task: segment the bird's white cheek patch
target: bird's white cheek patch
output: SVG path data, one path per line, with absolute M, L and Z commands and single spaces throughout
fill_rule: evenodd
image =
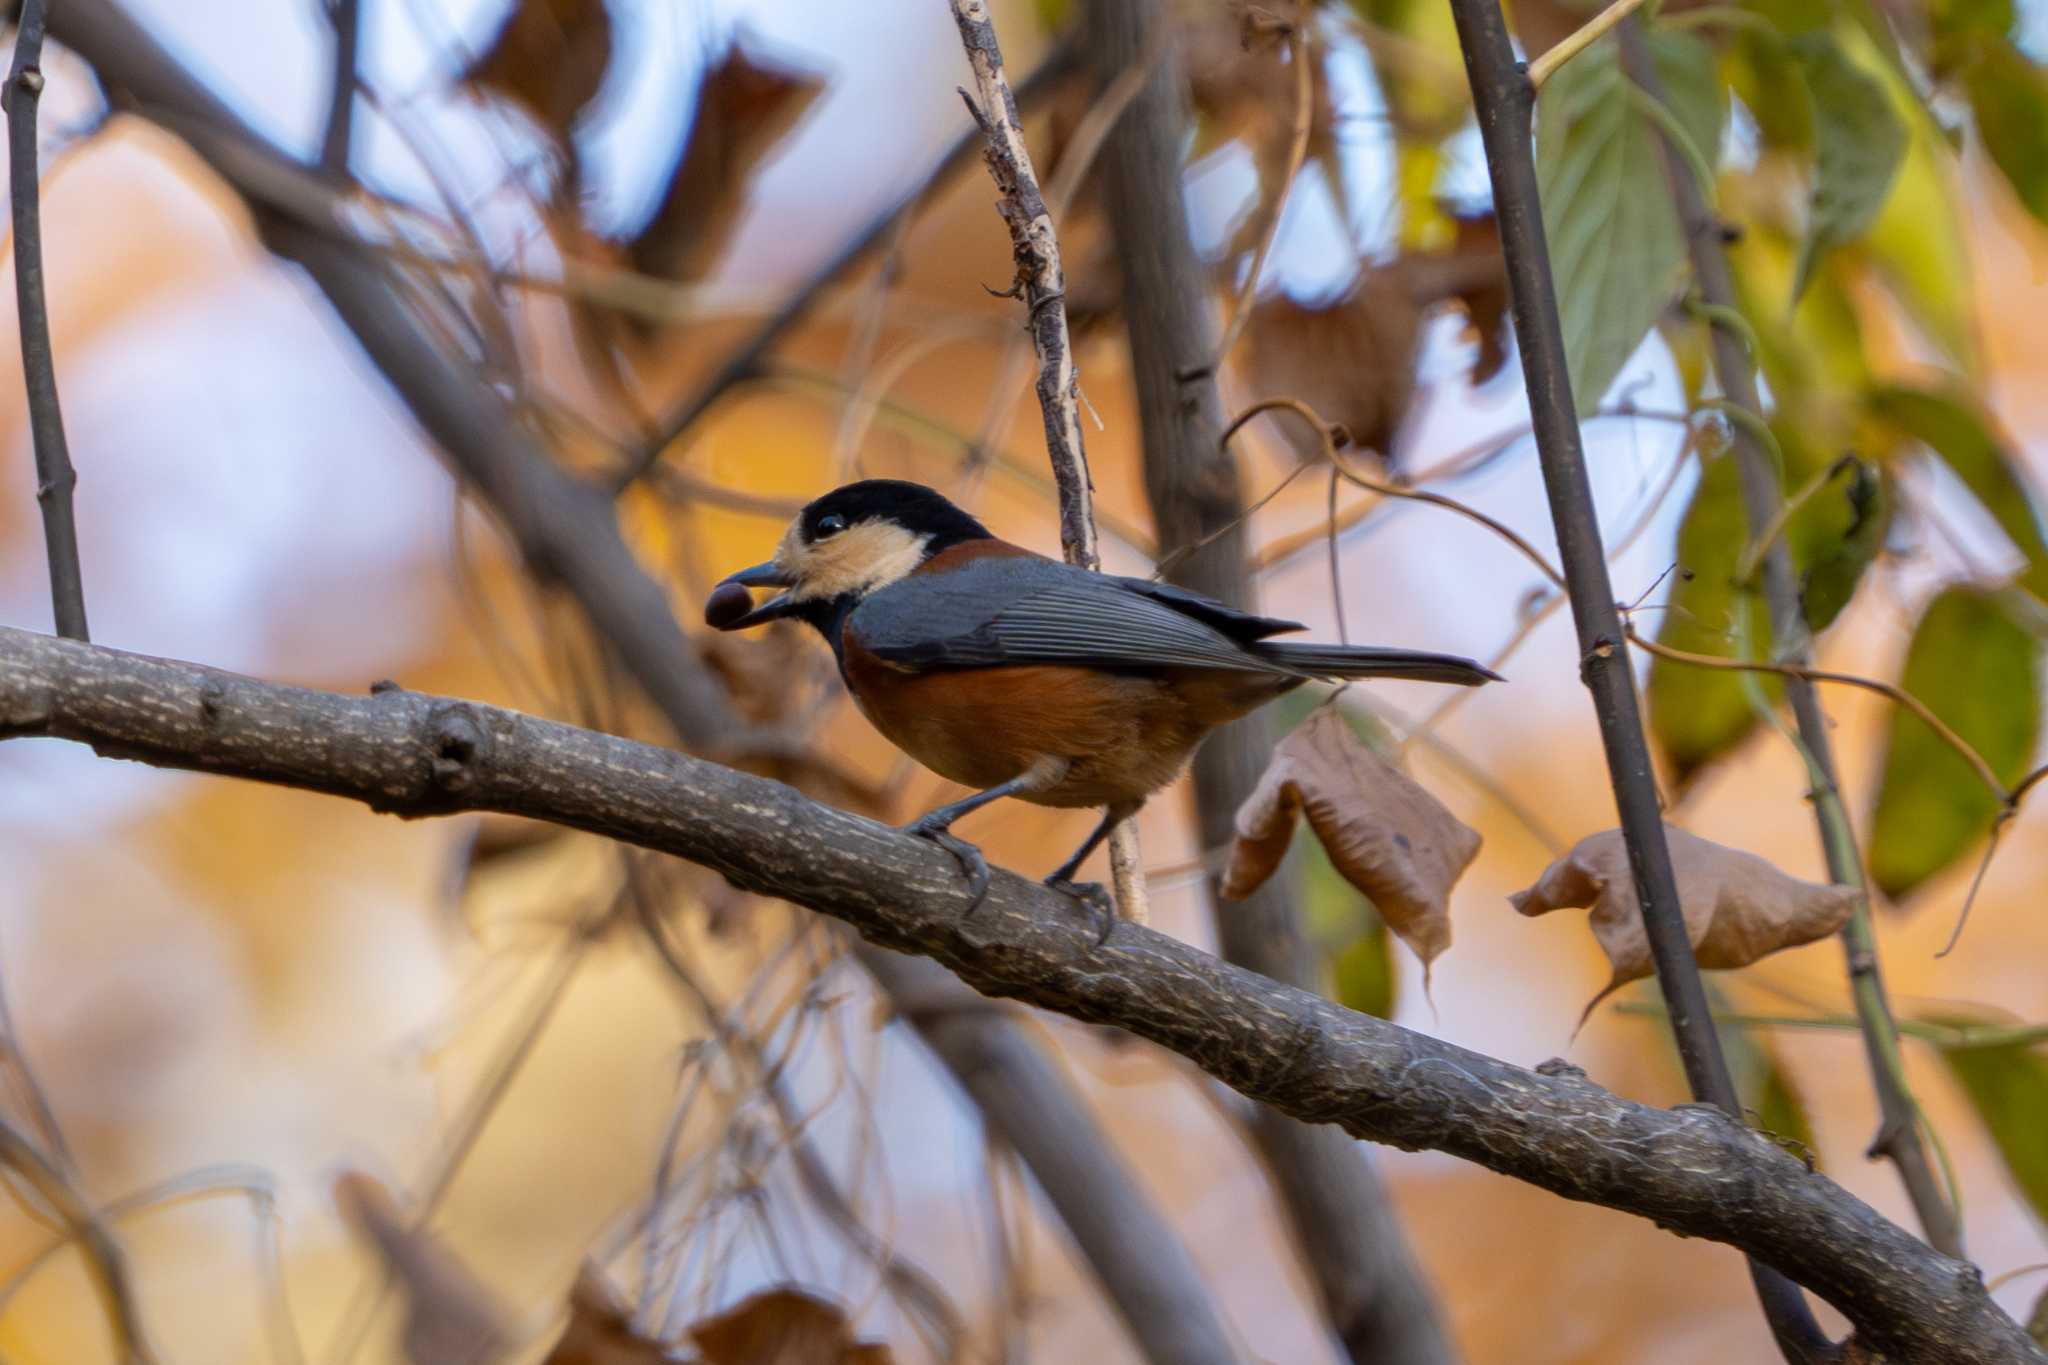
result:
M 849 593 L 866 594 L 904 578 L 923 562 L 927 538 L 885 521 L 862 522 L 824 541 L 807 545 L 786 540 L 784 549 L 791 553 L 790 568 L 797 584 L 791 595 L 797 600 L 832 599 Z

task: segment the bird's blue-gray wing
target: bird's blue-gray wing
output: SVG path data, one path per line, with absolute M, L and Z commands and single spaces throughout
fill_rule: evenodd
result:
M 1128 581 L 1045 560 L 992 556 L 941 574 L 913 575 L 871 595 L 849 617 L 847 631 L 863 650 L 901 668 L 917 669 L 1058 663 L 1117 669 L 1191 667 L 1281 674 L 1295 671 L 1249 652 L 1207 620 L 1173 605 L 1173 597 L 1131 589 Z M 1245 635 L 1268 634 L 1292 624 L 1245 616 Z M 1231 608 L 1170 590 L 1217 612 L 1231 613 Z

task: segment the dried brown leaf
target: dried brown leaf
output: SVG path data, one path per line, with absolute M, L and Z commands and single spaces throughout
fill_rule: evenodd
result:
M 724 1314 L 699 1322 L 688 1330 L 706 1365 L 890 1365 L 891 1355 L 884 1346 L 856 1341 L 844 1310 L 832 1303 L 790 1287 L 779 1287 L 755 1294 Z
M 1451 888 L 1477 855 L 1482 837 L 1451 814 L 1425 789 L 1382 759 L 1354 733 L 1335 708 L 1322 708 L 1278 744 L 1263 777 L 1236 814 L 1237 835 L 1220 892 L 1227 898 L 1242 898 L 1263 883 L 1282 861 L 1302 812 L 1339 872 L 1372 901 L 1390 927 L 1428 966 L 1451 942 L 1448 903 Z
M 1729 969 L 1748 965 L 1775 951 L 1812 942 L 1837 932 L 1853 910 L 1858 893 L 1851 887 L 1816 884 L 1788 876 L 1760 857 L 1667 826 L 1666 831 L 1689 940 L 1700 968 Z M 1546 870 L 1533 886 L 1509 898 L 1521 915 L 1534 916 L 1564 908 L 1590 908 L 1592 932 L 1612 963 L 1612 979 L 1587 1006 L 1587 1011 L 1621 985 L 1652 975 L 1653 967 L 1623 836 L 1618 828 L 1588 836 Z
M 572 156 L 571 129 L 601 87 L 612 53 L 612 23 L 605 0 L 517 0 L 489 47 L 460 78 L 464 84 L 489 89 L 522 105 L 563 152 Z
M 1448 303 L 1462 306 L 1478 335 L 1481 350 L 1472 375 L 1475 383 L 1491 378 L 1505 360 L 1506 284 L 1497 231 L 1490 215 L 1456 219 L 1457 237 L 1446 250 L 1411 253 L 1363 271 L 1350 292 L 1334 300 L 1305 306 L 1278 294 L 1254 306 L 1246 326 L 1251 385 L 1257 393 L 1293 395 L 1308 403 L 1327 421 L 1342 426 L 1354 444 L 1391 459 L 1415 392 L 1415 370 L 1424 323 L 1431 309 Z M 1288 420 L 1280 426 L 1305 461 L 1319 456 L 1321 444 L 1303 424 Z
M 628 261 L 641 273 L 679 281 L 698 280 L 710 270 L 739 220 L 745 186 L 765 158 L 825 87 L 821 77 L 753 55 L 736 41 L 702 79 L 687 141 L 681 149 L 653 218 L 627 246 Z
M 671 1357 L 659 1344 L 639 1334 L 632 1325 L 630 1312 L 616 1301 L 598 1268 L 585 1264 L 571 1292 L 569 1324 L 541 1365 L 669 1365 Z
M 1424 313 L 1403 283 L 1384 269 L 1366 270 L 1352 292 L 1332 302 L 1305 305 L 1276 294 L 1255 304 L 1248 316 L 1244 333 L 1252 391 L 1262 394 L 1294 396 L 1311 405 L 1326 421 L 1342 426 L 1353 444 L 1389 458 L 1414 396 L 1416 359 Z M 1322 444 L 1304 423 L 1281 419 L 1277 427 L 1305 462 L 1320 458 Z
M 336 1181 L 334 1195 L 339 1210 L 352 1229 L 372 1243 L 406 1298 L 406 1318 L 401 1342 L 411 1365 L 492 1365 L 510 1357 L 516 1344 L 505 1311 L 455 1254 L 430 1235 L 416 1228 L 377 1179 L 358 1172 L 347 1172 Z

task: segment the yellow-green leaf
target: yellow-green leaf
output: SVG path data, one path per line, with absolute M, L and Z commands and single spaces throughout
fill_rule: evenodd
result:
M 1807 231 L 1794 275 L 1793 302 L 1803 293 L 1821 253 L 1861 238 L 1885 201 L 1905 153 L 1906 130 L 1881 82 L 1849 58 L 1829 32 L 1818 31 L 1800 35 L 1790 45 L 1812 100 L 1816 138 L 1816 161 Z
M 1748 534 L 1735 456 L 1725 453 L 1707 461 L 1678 533 L 1675 581 L 1656 636 L 1659 642 L 1676 649 L 1726 658 L 1737 656 L 1746 616 L 1754 626 L 1751 639 L 1764 638 L 1764 613 L 1753 592 L 1739 590 L 1734 579 Z M 1740 742 L 1758 720 L 1741 674 L 1653 657 L 1646 687 L 1651 729 L 1680 786 Z
M 1845 42 L 1844 50 L 1884 83 L 1895 111 L 1908 129 L 1907 150 L 1884 206 L 1857 248 L 1928 340 L 1947 354 L 1968 375 L 1978 368 L 1969 260 L 1957 207 L 1967 201 L 1959 186 L 1953 150 L 1905 81 L 1859 34 L 1857 42 Z
M 1878 389 L 1871 397 L 1872 412 L 1927 448 L 1957 476 L 2006 534 L 2028 562 L 2020 583 L 2036 596 L 2048 602 L 2048 544 L 2036 499 L 2028 485 L 2021 465 L 1989 416 L 1971 395 L 1959 388 L 1936 389 L 1895 386 Z
M 2040 681 L 2035 641 L 1996 592 L 1956 585 L 1941 592 L 1920 617 L 1907 656 L 1900 683 L 1983 757 L 2008 788 L 2025 770 L 2036 745 L 2040 704 Z M 1964 856 L 1990 829 L 2002 804 L 1965 760 L 1915 715 L 1901 706 L 1893 713 L 1880 787 L 1871 826 L 1869 860 L 1875 885 L 1887 895 L 1899 899 Z
M 2034 217 L 2048 223 L 2048 74 L 2002 38 L 1984 44 L 1965 73 L 1964 82 L 1982 144 L 2019 199 Z
M 1946 1048 L 1941 1054 L 1992 1138 L 2013 1181 L 2039 1218 L 2048 1223 L 2048 1110 L 2048 1055 L 2027 1045 L 1984 1048 Z
M 1575 401 L 1581 415 L 1591 412 L 1679 289 L 1686 252 L 1666 181 L 1656 127 L 1636 105 L 1612 41 L 1601 41 L 1558 70 L 1542 88 L 1537 111 L 1537 172 Z M 1671 115 L 1711 165 L 1719 150 L 1727 103 L 1710 47 L 1682 32 L 1653 32 L 1651 47 Z

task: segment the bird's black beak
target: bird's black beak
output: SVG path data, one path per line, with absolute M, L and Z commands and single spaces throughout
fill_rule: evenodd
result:
M 727 576 L 716 586 L 707 602 L 706 615 L 707 623 L 722 631 L 740 630 L 789 616 L 798 606 L 787 593 L 779 594 L 758 606 L 733 614 L 733 610 L 743 599 L 743 590 L 758 587 L 790 587 L 790 580 L 786 573 L 771 561 L 744 569 Z

